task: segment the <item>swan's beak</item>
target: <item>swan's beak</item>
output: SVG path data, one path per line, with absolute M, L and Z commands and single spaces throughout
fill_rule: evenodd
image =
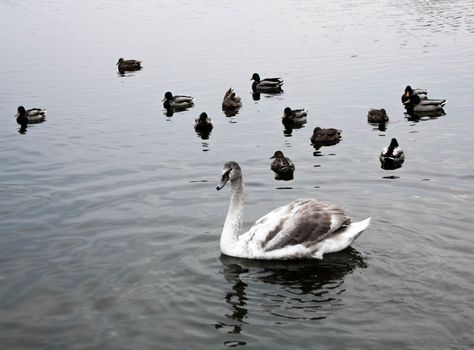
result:
M 216 190 L 220 190 L 221 189 L 225 186 L 229 179 L 229 177 L 228 172 L 227 172 L 222 175 L 221 182 L 217 185 Z

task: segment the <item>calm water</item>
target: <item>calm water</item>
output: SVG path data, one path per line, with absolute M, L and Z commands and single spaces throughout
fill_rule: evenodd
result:
M 465 349 L 474 347 L 473 207 L 473 192 L 474 8 L 473 1 L 350 1 L 333 3 L 322 1 L 221 1 L 133 2 L 103 0 L 73 4 L 66 0 L 34 1 L 4 1 L 0 1 L 0 78 L 0 341 L 3 349 L 224 349 L 232 346 L 249 349 Z M 299 197 L 311 197 L 343 204 L 354 219 L 373 218 L 371 227 L 346 251 L 318 260 L 290 263 L 245 261 L 219 255 L 219 238 L 227 210 L 229 190 L 215 191 L 223 161 L 231 159 L 241 163 L 247 188 L 245 227 L 273 208 Z M 413 122 L 406 119 L 399 99 L 406 84 L 429 89 L 429 97 L 448 99 L 445 116 Z M 285 78 L 284 93 L 252 100 L 249 81 L 252 72 Z M 395 136 L 407 154 L 404 166 L 394 171 L 381 170 L 377 154 Z M 14 116 L 18 105 L 48 108 L 47 121 L 20 134 Z M 160 101 L 166 90 L 197 97 L 194 108 L 166 118 Z M 270 156 L 280 148 L 296 165 L 295 179 L 287 182 L 277 181 L 270 170 Z M 314 126 L 342 128 L 343 141 L 337 145 L 314 150 L 309 141 Z M 285 106 L 309 109 L 307 126 L 285 135 L 280 118 Z M 219 106 L 227 88 L 233 87 L 243 100 L 243 108 L 235 117 L 227 118 Z M 214 130 L 207 141 L 198 137 L 192 126 L 194 118 L 205 110 L 214 121 Z M 365 122 L 370 107 L 385 108 L 391 119 L 384 132 Z M 119 57 L 143 59 L 144 70 L 123 76 L 117 74 L 115 63 Z

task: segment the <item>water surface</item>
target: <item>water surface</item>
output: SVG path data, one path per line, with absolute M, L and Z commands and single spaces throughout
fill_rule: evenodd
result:
M 231 347 L 254 349 L 377 349 L 464 349 L 474 347 L 472 324 L 474 310 L 472 261 L 473 125 L 471 109 L 474 87 L 474 6 L 472 1 L 352 1 L 337 3 L 307 1 L 253 2 L 184 1 L 161 3 L 146 0 L 139 3 L 104 0 L 74 4 L 61 0 L 41 1 L 1 1 L 0 122 L 0 341 L 5 349 L 215 349 Z M 237 160 L 243 168 L 247 194 L 245 228 L 273 208 L 303 196 L 342 204 L 355 220 L 372 217 L 371 227 L 347 250 L 321 260 L 289 263 L 244 261 L 219 255 L 219 237 L 227 210 L 229 189 L 214 191 L 224 160 Z M 428 89 L 430 98 L 447 98 L 446 116 L 409 121 L 404 114 L 399 98 L 407 84 Z M 252 97 L 249 80 L 253 72 L 285 78 L 283 94 Z M 381 170 L 377 155 L 395 136 L 407 154 L 403 167 L 394 171 Z M 169 117 L 163 114 L 161 99 L 167 91 L 196 96 L 195 107 Z M 21 135 L 14 117 L 17 106 L 48 108 L 47 121 L 31 126 Z M 276 181 L 270 169 L 270 158 L 280 148 L 296 165 L 294 181 Z M 340 128 L 344 139 L 337 145 L 315 149 L 309 140 L 315 126 Z M 280 119 L 285 106 L 308 109 L 307 126 L 286 133 Z M 226 117 L 219 104 L 230 86 L 242 97 L 243 107 L 236 116 Z M 214 120 L 214 131 L 203 141 L 193 130 L 193 120 L 204 110 Z M 368 108 L 385 108 L 391 120 L 383 131 L 365 121 Z M 142 59 L 144 70 L 120 76 L 115 65 L 119 57 Z

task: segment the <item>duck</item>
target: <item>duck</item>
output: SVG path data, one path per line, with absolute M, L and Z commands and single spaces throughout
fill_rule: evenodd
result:
M 286 107 L 283 114 L 282 119 L 282 123 L 286 126 L 302 125 L 306 123 L 307 121 L 307 111 L 304 109 L 296 109 L 292 110 L 290 107 Z
M 208 116 L 207 113 L 203 112 L 204 113 L 201 113 L 199 117 L 195 119 L 195 122 L 194 127 L 196 131 L 196 132 L 203 133 L 209 133 L 213 129 L 213 125 L 211 120 Z
M 19 106 L 17 110 L 16 116 L 16 120 L 19 125 L 25 126 L 28 124 L 40 123 L 44 121 L 46 116 L 46 109 L 37 108 L 33 108 L 26 110 L 24 106 Z
M 410 97 L 410 99 L 405 102 L 405 107 L 408 114 L 412 114 L 418 112 L 428 114 L 432 112 L 436 113 L 443 110 L 443 108 L 446 103 L 446 99 L 435 99 L 421 98 L 419 95 L 415 94 Z
M 400 147 L 396 138 L 392 138 L 389 147 L 384 147 L 379 157 L 381 164 L 382 169 L 392 170 L 401 167 L 404 161 L 405 157 L 403 150 Z
M 225 94 L 224 99 L 223 97 L 222 108 L 225 109 L 236 109 L 242 107 L 242 103 L 240 97 L 236 95 L 232 88 L 229 88 Z
M 179 110 L 188 108 L 192 106 L 193 106 L 194 102 L 193 103 L 194 97 L 190 96 L 179 95 L 173 96 L 173 94 L 169 91 L 168 90 L 165 94 L 163 100 L 162 98 L 163 105 L 165 109 L 172 109 Z
M 333 128 L 323 128 L 317 127 L 313 129 L 313 134 L 311 137 L 311 142 L 315 145 L 325 145 L 327 146 L 337 144 L 341 139 L 341 130 Z
M 128 60 L 122 59 L 124 58 L 119 58 L 117 63 L 115 64 L 118 66 L 118 70 L 121 72 L 128 71 L 134 71 L 139 70 L 142 68 L 141 63 L 141 61 L 132 59 Z
M 276 208 L 256 221 L 254 225 L 245 233 L 241 233 L 244 205 L 244 185 L 242 172 L 238 163 L 234 161 L 226 161 L 223 166 L 220 181 L 215 189 L 220 190 L 229 182 L 231 187 L 230 203 L 220 239 L 220 251 L 225 255 L 239 258 L 250 259 L 277 260 L 302 259 L 323 259 L 324 254 L 341 251 L 350 246 L 370 224 L 371 218 L 354 223 L 341 206 L 335 204 L 318 201 L 314 199 L 299 198 L 286 205 Z
M 276 151 L 270 159 L 274 159 L 271 164 L 271 169 L 278 175 L 278 179 L 282 179 L 289 180 L 293 179 L 293 175 L 295 168 L 294 164 L 289 158 L 285 157 L 282 151 Z
M 388 121 L 389 119 L 385 109 L 375 109 L 371 108 L 368 112 L 367 117 L 369 123 L 383 123 Z
M 418 95 L 420 98 L 421 99 L 426 99 L 427 97 L 427 93 L 428 93 L 426 89 L 422 89 L 418 88 L 413 89 L 410 85 L 407 85 L 404 93 L 401 97 L 401 100 L 403 104 L 406 104 L 410 97 L 414 95 Z
M 252 90 L 254 91 L 265 92 L 280 92 L 282 91 L 281 87 L 283 84 L 283 79 L 279 78 L 266 78 L 262 80 L 261 81 L 260 77 L 258 73 L 253 73 L 252 78 L 249 80 L 253 80 L 252 86 Z

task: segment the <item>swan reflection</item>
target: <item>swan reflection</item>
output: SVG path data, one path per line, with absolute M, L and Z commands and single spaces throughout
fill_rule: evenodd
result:
M 281 261 L 274 261 L 242 259 L 221 255 L 220 259 L 223 265 L 223 275 L 228 284 L 224 298 L 229 307 L 229 312 L 224 316 L 230 321 L 226 323 L 220 322 L 214 326 L 230 334 L 239 334 L 248 322 L 249 313 L 266 313 L 279 318 L 320 320 L 329 317 L 342 302 L 344 295 L 344 290 L 343 286 L 345 277 L 357 268 L 363 268 L 367 266 L 361 254 L 351 247 L 341 252 L 326 255 L 323 260 Z

